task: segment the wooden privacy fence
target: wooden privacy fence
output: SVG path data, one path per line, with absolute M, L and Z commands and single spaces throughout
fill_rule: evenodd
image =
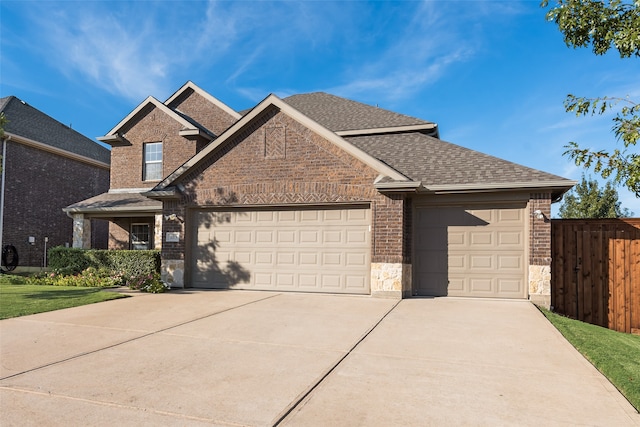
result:
M 586 322 L 622 332 L 633 333 L 640 333 L 640 219 L 592 219 L 587 220 L 552 220 L 552 230 L 551 303 L 555 312 Z

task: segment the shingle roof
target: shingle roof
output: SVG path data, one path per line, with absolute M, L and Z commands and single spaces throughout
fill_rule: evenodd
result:
M 349 142 L 392 167 L 413 180 L 422 182 L 425 187 L 436 186 L 445 186 L 503 184 L 521 183 L 542 184 L 554 182 L 565 182 L 569 187 L 574 183 L 564 178 L 514 163 L 415 132 L 410 133 L 387 134 L 351 137 L 344 138 Z
M 4 131 L 20 136 L 70 152 L 109 164 L 110 160 L 110 151 L 97 143 L 17 98 L 14 95 L 0 99 L 0 111 L 4 112 L 7 121 Z
M 420 119 L 400 114 L 322 92 L 295 95 L 285 98 L 284 101 L 291 106 L 328 129 L 336 132 L 341 131 L 371 129 L 390 127 L 430 124 L 431 123 Z

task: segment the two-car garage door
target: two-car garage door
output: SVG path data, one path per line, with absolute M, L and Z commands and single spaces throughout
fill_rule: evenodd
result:
M 369 293 L 371 239 L 370 234 L 371 215 L 368 206 L 330 209 L 246 209 L 197 211 L 193 213 L 191 262 L 192 286 L 202 288 L 222 288 L 365 294 Z
M 527 294 L 525 264 L 526 218 L 524 205 L 496 205 L 468 207 L 460 206 L 417 208 L 415 218 L 416 233 L 415 237 L 414 288 L 418 295 L 443 296 L 459 296 L 513 298 L 526 298 Z

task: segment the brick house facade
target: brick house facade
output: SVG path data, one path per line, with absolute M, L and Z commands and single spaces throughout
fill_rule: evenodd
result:
M 155 228 L 155 246 L 162 249 L 163 279 L 173 286 L 224 287 L 297 291 L 357 293 L 400 298 L 415 295 L 448 295 L 529 298 L 544 302 L 548 291 L 546 272 L 550 262 L 549 223 L 533 212 L 541 210 L 548 220 L 550 204 L 573 185 L 571 181 L 440 141 L 436 124 L 321 93 L 298 95 L 283 100 L 271 95 L 242 117 L 190 82 L 163 103 L 149 98 L 101 139 L 113 145 L 111 195 L 80 203 L 67 209 L 86 218 L 110 215 L 112 243 L 126 242 L 126 226 L 133 211 Z M 153 182 L 142 179 L 144 144 L 162 141 L 162 179 Z
M 1 190 L 3 197 L 2 222 L 2 245 L 12 244 L 17 249 L 21 267 L 44 267 L 45 248 L 62 245 L 71 245 L 73 238 L 72 220 L 61 210 L 68 205 L 98 194 L 108 189 L 110 167 L 108 150 L 15 97 L 9 97 L 0 99 L 0 105 L 7 119 L 3 142 L 4 156 L 4 185 Z M 107 248 L 107 231 L 108 224 L 103 221 L 92 221 L 91 245 L 97 248 Z

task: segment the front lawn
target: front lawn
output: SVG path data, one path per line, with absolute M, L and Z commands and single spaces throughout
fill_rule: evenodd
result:
M 549 320 L 577 350 L 581 353 L 602 373 L 614 384 L 636 409 L 640 411 L 640 336 L 622 333 L 568 318 L 541 308 L 542 312 Z
M 124 295 L 112 292 L 106 292 L 98 288 L 38 285 L 26 285 L 24 277 L 1 274 L 0 279 L 0 319 L 15 317 L 73 307 L 120 298 L 125 297 Z

